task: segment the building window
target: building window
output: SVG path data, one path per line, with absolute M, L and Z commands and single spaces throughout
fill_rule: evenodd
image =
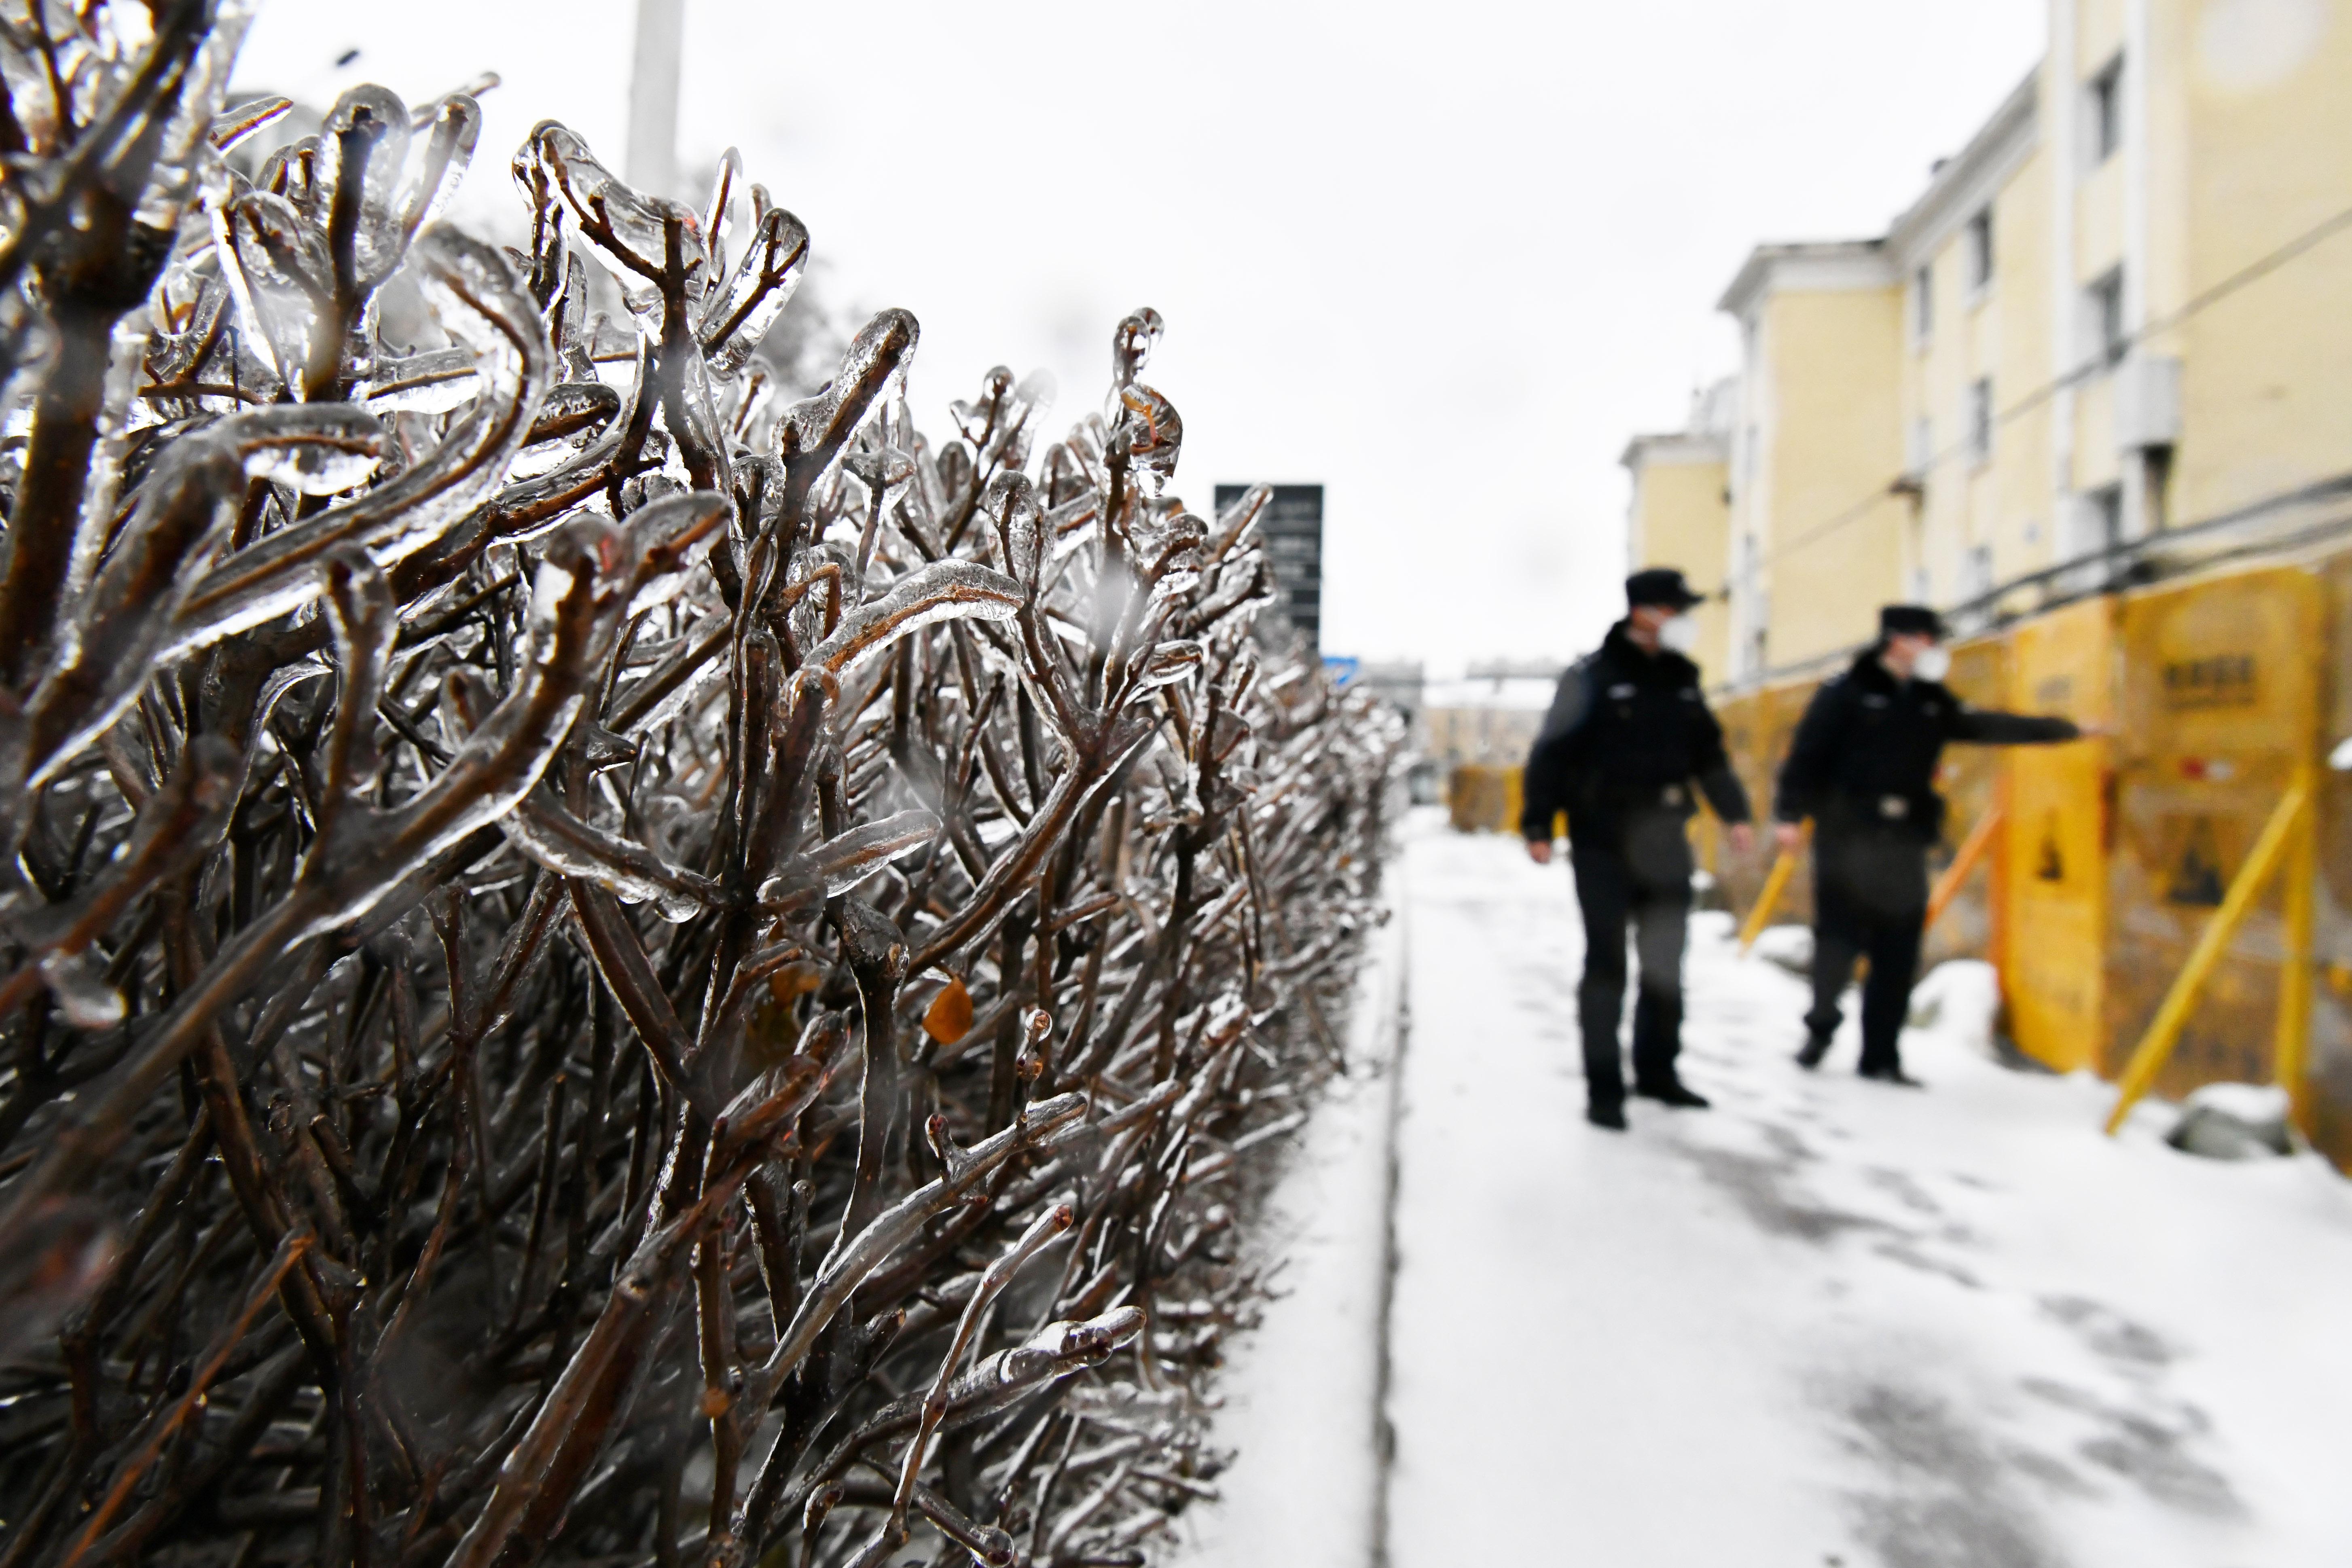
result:
M 1972 382 L 1969 388 L 1968 407 L 1970 453 L 1974 460 L 1980 463 L 1989 459 L 1991 450 L 1993 426 L 1992 389 L 1990 378 L 1980 377 Z
M 1991 545 L 1979 543 L 1971 547 L 1968 552 L 1963 596 L 1970 600 L 1981 598 L 1991 592 L 1993 585 L 1993 558 Z
M 2121 358 L 2126 347 L 2124 310 L 2124 280 L 2122 268 L 2116 267 L 2089 285 L 2085 291 L 2085 325 L 2091 353 L 2103 363 L 2112 364 Z
M 1916 270 L 1913 282 L 1913 308 L 1912 325 L 1915 343 L 1925 344 L 1932 334 L 1934 317 L 1933 277 L 1930 267 L 1923 265 Z
M 1929 416 L 1923 415 L 1914 418 L 1909 428 L 1906 461 L 1906 473 L 1915 479 L 1924 478 L 1933 462 L 1933 423 Z
M 2124 542 L 2124 521 L 2123 493 L 2121 484 L 2112 484 L 2087 494 L 2084 499 L 2089 514 L 2092 549 L 2096 552 L 2111 551 Z
M 2121 146 L 2123 124 L 2123 58 L 2119 54 L 2087 83 L 2088 146 L 2093 167 L 2105 163 Z
M 1993 210 L 1988 205 L 1977 213 L 1968 223 L 1966 234 L 1966 247 L 1969 281 L 1971 289 L 1980 290 L 1990 282 L 1994 270 Z

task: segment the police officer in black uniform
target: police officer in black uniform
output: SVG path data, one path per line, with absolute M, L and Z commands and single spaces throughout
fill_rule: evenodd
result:
M 1567 812 L 1575 883 L 1588 944 L 1579 995 L 1590 1122 L 1621 1131 L 1625 1126 L 1619 1026 L 1627 975 L 1626 931 L 1632 924 L 1641 965 L 1633 1026 L 1634 1093 L 1676 1107 L 1703 1108 L 1709 1102 L 1682 1083 L 1676 1069 L 1682 1014 L 1681 968 L 1693 868 L 1685 825 L 1695 811 L 1694 783 L 1727 826 L 1734 847 L 1745 852 L 1752 841 L 1748 796 L 1727 763 L 1720 728 L 1704 700 L 1699 668 L 1685 656 L 1694 626 L 1686 612 L 1702 600 L 1675 569 L 1641 570 L 1627 580 L 1628 615 L 1612 627 L 1600 647 L 1564 674 L 1525 770 L 1522 828 L 1532 859 L 1549 863 L 1555 815 Z
M 1840 1019 L 1840 999 L 1859 956 L 1870 960 L 1863 998 L 1861 1077 L 1917 1088 L 1900 1065 L 1899 1044 L 1919 955 L 1928 895 L 1927 851 L 1940 837 L 1945 804 L 1932 786 L 1942 749 L 1949 742 L 1983 744 L 2047 743 L 2074 740 L 2084 732 L 2065 718 L 2019 715 L 1971 708 L 1940 683 L 1949 665 L 1940 617 L 1925 606 L 1900 605 L 1882 608 L 1879 638 L 1844 672 L 1822 683 L 1807 709 L 1779 777 L 1774 809 L 1778 843 L 1791 853 L 1801 845 L 1802 819 L 1814 820 L 1815 943 L 1808 1041 L 1796 1059 L 1808 1069 L 1822 1062 Z

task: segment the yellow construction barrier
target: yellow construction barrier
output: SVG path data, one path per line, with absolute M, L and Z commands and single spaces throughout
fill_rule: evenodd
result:
M 1725 732 L 1727 752 L 1762 826 L 1769 815 L 1776 775 L 1816 683 L 1805 681 L 1748 691 L 1714 705 Z M 1774 907 L 1792 894 L 1785 873 L 1771 900 L 1762 900 L 1763 888 L 1777 869 L 1779 863 L 1770 857 L 1769 837 L 1763 846 L 1746 857 L 1723 855 L 1714 869 L 1723 895 L 1730 908 Z M 1794 889 L 1792 918 L 1810 919 L 1810 897 L 1801 882 Z
M 2306 764 L 2276 807 L 2216 913 L 2207 924 L 2121 1076 L 2117 1099 L 2105 1130 L 2116 1134 L 2166 1064 L 2200 994 L 2273 871 L 2285 862 L 2288 879 L 2287 953 L 2282 965 L 2273 1049 L 2274 1077 L 2299 1103 L 2305 1088 L 2304 1054 L 2308 1019 L 2315 836 L 2313 829 L 2314 773 Z
M 2107 928 L 2109 742 L 2094 740 L 2067 745 L 2022 747 L 2004 751 L 2005 866 L 1995 959 L 2000 969 L 2012 1037 L 2021 1051 L 2060 1072 L 2097 1067 L 2105 1060 Z M 2115 601 L 2100 598 L 2079 603 L 2019 626 L 2012 633 L 2009 707 L 2026 711 L 2061 714 L 2085 725 L 2106 725 L 2113 716 Z
M 1922 967 L 1955 958 L 1990 958 L 1999 951 L 2007 861 L 2004 837 L 1979 846 L 1969 864 L 1983 864 L 1987 875 L 1974 881 L 1963 874 L 1928 920 Z M 2005 783 L 2003 749 L 1962 745 L 1946 749 L 1935 785 L 1948 804 L 1947 825 L 1972 824 L 1980 828 L 2002 808 Z M 2008 707 L 2010 652 L 2004 638 L 1982 637 L 1952 646 L 1951 668 L 1944 683 L 1964 700 L 1981 708 Z M 1956 865 L 1966 843 L 1953 846 Z
M 1762 889 L 1739 932 L 1739 952 L 1744 956 L 1751 948 L 1768 924 L 1790 879 L 1801 852 L 1784 849 L 1776 856 Z
M 2219 570 L 2067 605 L 2011 626 L 1998 655 L 1973 644 L 1953 679 L 1969 700 L 2110 728 L 2112 737 L 2053 748 L 1953 749 L 1954 768 L 1938 782 L 1970 833 L 1937 881 L 1939 951 L 1981 941 L 2000 969 L 2009 1030 L 2023 1051 L 2060 1071 L 2089 1068 L 2123 1081 L 2119 1110 L 2149 1093 L 2177 1096 L 2210 1080 L 2277 1081 L 2293 1096 L 2299 1125 L 2329 1155 L 2352 1166 L 2352 778 L 2316 771 L 2324 743 L 2352 733 L 2352 682 L 2331 673 L 2352 666 L 2352 550 L 2311 562 Z M 1718 702 L 1735 766 L 1761 805 L 1812 688 L 1791 682 Z M 1792 858 L 1718 856 L 1718 878 L 1742 920 L 1743 948 L 1774 920 L 1809 920 L 1809 890 Z
M 1996 804 L 1981 815 L 1931 890 L 1924 922 L 1925 929 L 1933 930 L 1941 915 L 1953 904 L 1975 868 L 1993 849 L 2004 816 Z
M 1979 818 L 1930 891 L 1923 929 L 1933 929 L 1940 916 L 1950 907 L 1972 871 L 1987 858 L 1997 839 L 2002 814 L 1995 807 Z M 1763 888 L 1740 929 L 1739 950 L 1744 956 L 1766 929 L 1790 880 L 1802 852 L 1781 850 L 1777 856 Z
M 2104 1001 L 2110 1052 L 2148 1037 L 2194 960 L 2205 959 L 2195 1007 L 2177 1019 L 2177 1037 L 2153 1059 L 2157 1078 L 2140 1089 L 2176 1097 L 2206 1081 L 2264 1082 L 2277 1079 L 2282 962 L 2292 967 L 2288 907 L 2259 897 L 2222 930 L 2213 917 L 2244 879 L 2247 869 L 2277 819 L 2280 804 L 2316 764 L 2321 684 L 2327 662 L 2320 579 L 2297 566 L 2227 573 L 2124 595 L 2116 616 L 2117 696 Z M 2102 1065 L 2113 1076 L 2131 1069 L 2111 1054 Z
M 1518 767 L 1485 764 L 1464 764 L 1454 769 L 1448 779 L 1447 798 L 1451 825 L 1460 832 L 1487 831 L 1516 834 L 1518 830 L 1522 802 L 1523 770 Z

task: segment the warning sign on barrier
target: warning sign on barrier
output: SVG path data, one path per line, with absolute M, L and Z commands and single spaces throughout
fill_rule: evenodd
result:
M 2096 1066 L 2102 1060 L 2104 976 L 2107 942 L 2104 835 L 2107 746 L 2096 741 L 2005 750 L 2009 865 L 2032 874 L 2010 876 L 2003 884 L 2002 971 L 2013 1038 L 2023 1051 L 2060 1071 Z M 2111 600 L 2082 602 L 2019 626 L 2011 636 L 2011 706 L 2020 710 L 2061 714 L 2086 726 L 2106 723 L 2112 713 L 2114 646 Z
M 2105 979 L 2106 1069 L 2139 1037 L 2300 766 L 2315 756 L 2325 647 L 2321 580 L 2295 566 L 2238 573 L 2126 595 L 2116 622 L 2121 673 L 2115 766 L 2115 843 L 2106 892 L 2117 918 Z M 2269 1079 L 2283 941 L 2275 886 L 2240 929 L 2182 1033 L 2156 1092 L 2173 1097 L 2203 1081 Z

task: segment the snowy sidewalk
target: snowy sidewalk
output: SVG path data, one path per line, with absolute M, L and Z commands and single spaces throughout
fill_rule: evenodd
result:
M 1403 1072 L 1390 1414 L 1397 1434 L 1387 1537 L 1396 1568 L 1496 1563 L 1607 1564 L 1609 1568 L 2337 1568 L 2352 1560 L 2352 1487 L 2342 1472 L 2352 1406 L 2352 1189 L 2314 1158 L 2232 1165 L 2187 1158 L 2157 1142 L 2158 1107 L 2116 1142 L 2096 1132 L 2112 1091 L 2093 1080 L 2014 1073 L 1992 1063 L 1965 1026 L 1912 1031 L 1906 1062 L 1931 1086 L 1921 1095 L 1856 1080 L 1851 1030 L 1819 1076 L 1794 1068 L 1804 989 L 1793 976 L 1735 953 L 1726 916 L 1695 921 L 1685 1075 L 1717 1108 L 1679 1113 L 1635 1100 L 1629 1135 L 1587 1128 L 1572 1018 L 1580 941 L 1567 873 L 1535 868 L 1509 838 L 1457 837 L 1421 822 L 1406 847 L 1411 1032 Z

